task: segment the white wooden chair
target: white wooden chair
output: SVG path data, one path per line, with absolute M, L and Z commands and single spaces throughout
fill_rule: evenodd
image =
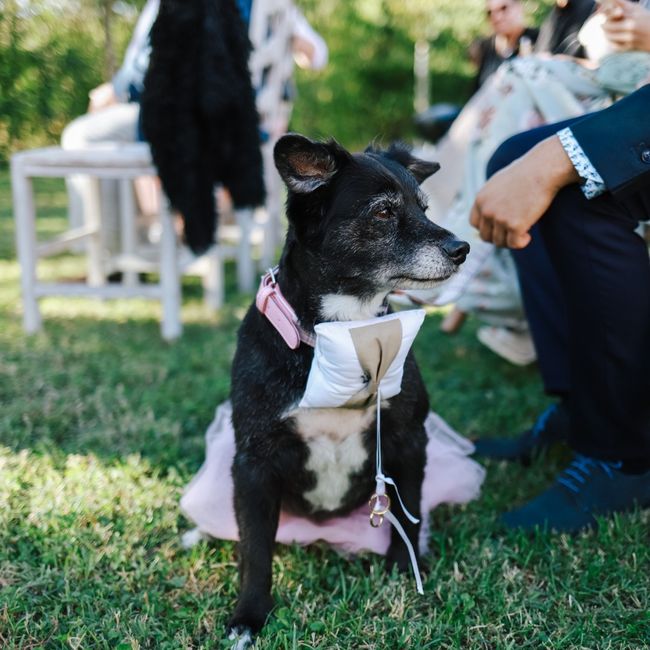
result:
M 258 212 L 257 222 L 263 229 L 261 260 L 259 270 L 263 270 L 272 265 L 277 247 L 281 241 L 283 233 L 282 219 L 283 185 L 273 160 L 273 148 L 277 140 L 286 132 L 292 108 L 291 100 L 286 95 L 288 85 L 291 81 L 294 63 L 292 54 L 293 6 L 291 0 L 253 0 L 249 31 L 252 49 L 249 65 L 253 87 L 257 90 L 256 103 L 260 119 L 260 125 L 268 139 L 262 144 L 262 150 L 267 197 L 263 212 Z
M 237 280 L 239 291 L 252 292 L 258 283 L 258 274 L 272 266 L 277 249 L 283 238 L 283 184 L 274 164 L 273 149 L 278 139 L 286 132 L 292 109 L 291 99 L 287 95 L 287 89 L 291 81 L 294 65 L 292 50 L 293 14 L 294 9 L 291 0 L 255 0 L 252 4 L 249 28 L 249 36 L 252 48 L 249 64 L 252 85 L 256 90 L 256 105 L 260 119 L 260 128 L 265 138 L 261 146 L 264 171 L 264 179 L 267 197 L 264 206 L 254 210 L 235 210 L 233 223 L 220 222 L 217 233 L 220 253 L 223 259 L 234 259 L 236 263 Z M 259 252 L 259 260 L 255 252 L 256 248 Z
M 286 85 L 291 77 L 293 62 L 291 51 L 291 4 L 289 0 L 257 0 L 253 5 L 249 34 L 253 45 L 250 67 L 253 84 L 258 90 L 256 100 L 262 128 L 269 137 L 262 147 L 267 198 L 265 208 L 256 210 L 236 210 L 234 224 L 222 224 L 219 229 L 219 242 L 198 259 L 188 249 L 179 245 L 166 197 L 160 193 L 161 236 L 157 246 L 146 245 L 137 235 L 136 212 L 132 183 L 134 178 L 156 174 L 148 145 L 143 143 L 99 145 L 78 150 L 64 150 L 57 146 L 20 152 L 12 157 L 12 183 L 17 242 L 24 306 L 24 326 L 27 332 L 34 332 L 42 327 L 38 299 L 47 295 L 92 296 L 100 298 L 121 298 L 142 297 L 160 300 L 162 304 L 162 336 L 170 341 L 182 333 L 180 315 L 182 274 L 197 275 L 202 278 L 206 305 L 216 309 L 223 304 L 224 292 L 223 265 L 225 258 L 236 258 L 238 284 L 241 291 L 253 291 L 259 269 L 270 266 L 281 237 L 282 185 L 273 162 L 273 145 L 286 129 L 292 105 L 284 97 Z M 36 240 L 36 216 L 32 182 L 33 177 L 65 177 L 74 174 L 84 174 L 97 179 L 113 179 L 119 182 L 121 252 L 107 258 L 102 242 L 100 206 L 85 216 L 84 226 L 69 230 L 53 241 L 39 244 Z M 86 284 L 42 282 L 38 278 L 37 269 L 38 259 L 66 250 L 81 241 L 85 242 L 88 259 L 88 276 Z M 140 272 L 159 272 L 160 280 L 158 284 L 141 284 L 137 278 Z M 120 284 L 108 284 L 105 277 L 112 271 L 120 271 L 124 277 Z M 253 252 L 254 246 L 261 247 L 260 267 L 256 268 Z
M 163 338 L 170 340 L 179 336 L 182 330 L 180 319 L 180 279 L 177 240 L 172 218 L 165 196 L 160 197 L 160 213 L 161 231 L 158 266 L 161 280 L 156 284 L 140 284 L 136 273 L 141 269 L 135 262 L 134 214 L 132 180 L 139 176 L 155 174 L 148 146 L 141 144 L 113 146 L 109 145 L 74 151 L 53 147 L 20 152 L 13 155 L 11 161 L 11 173 L 18 257 L 21 267 L 21 280 L 24 310 L 23 315 L 24 328 L 29 334 L 38 331 L 42 325 L 38 301 L 41 297 L 54 295 L 107 298 L 128 298 L 139 297 L 160 300 L 162 304 L 161 330 Z M 125 272 L 123 284 L 107 284 L 103 259 L 99 207 L 84 216 L 85 221 L 82 226 L 68 231 L 51 241 L 39 244 L 36 238 L 36 214 L 32 178 L 37 177 L 62 177 L 81 173 L 97 178 L 117 179 L 120 183 L 122 258 L 115 266 Z M 88 278 L 86 284 L 53 282 L 39 280 L 37 267 L 39 258 L 56 254 L 70 248 L 80 241 L 86 241 L 88 256 Z

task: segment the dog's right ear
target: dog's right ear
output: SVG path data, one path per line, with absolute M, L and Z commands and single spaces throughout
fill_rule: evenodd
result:
M 279 173 L 289 189 L 293 192 L 307 194 L 328 183 L 335 174 L 348 162 L 352 159 L 352 155 L 332 139 L 326 143 L 316 142 L 298 134 L 291 133 L 285 135 L 279 139 L 274 148 L 274 160 Z

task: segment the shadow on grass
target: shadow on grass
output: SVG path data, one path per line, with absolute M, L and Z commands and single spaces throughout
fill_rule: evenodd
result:
M 200 290 L 196 284 L 183 287 L 186 299 L 183 308 L 184 332 L 180 339 L 170 344 L 163 341 L 160 334 L 160 304 L 144 301 L 98 301 L 83 299 L 42 299 L 43 331 L 33 336 L 25 336 L 22 328 L 17 286 L 4 291 L 0 285 L 0 361 L 0 443 L 14 449 L 27 448 L 62 454 L 93 454 L 110 460 L 138 452 L 160 469 L 171 466 L 196 469 L 203 458 L 203 436 L 216 406 L 229 395 L 230 367 L 239 322 L 247 307 L 249 297 L 239 296 L 216 315 L 207 314 L 200 301 Z
M 0 288 L 0 511 L 0 582 L 6 607 L 0 610 L 0 644 L 4 647 L 219 647 L 223 626 L 235 602 L 237 587 L 234 544 L 224 541 L 183 552 L 178 533 L 189 526 L 177 509 L 181 490 L 204 458 L 204 433 L 216 405 L 228 396 L 236 329 L 249 300 L 239 296 L 214 318 L 202 313 L 195 287 L 189 286 L 183 313 L 187 324 L 182 339 L 170 345 L 160 340 L 158 306 L 143 302 L 43 301 L 44 331 L 33 337 L 24 336 L 15 302 L 17 287 Z M 274 555 L 274 595 L 278 604 L 257 648 L 513 648 L 572 647 L 639 648 L 647 630 L 642 613 L 647 611 L 647 516 L 638 514 L 612 521 L 599 532 L 574 539 L 497 534 L 496 513 L 538 491 L 562 460 L 527 468 L 491 463 L 482 498 L 464 507 L 441 506 L 432 515 L 431 552 L 424 564 L 426 597 L 416 596 L 410 576 L 387 576 L 378 557 L 350 561 L 325 548 L 282 547 Z M 427 317 L 415 347 L 433 407 L 465 436 L 486 432 L 514 432 L 528 423 L 545 404 L 535 370 L 510 367 L 478 344 L 472 321 L 453 339 L 439 333 L 440 313 Z
M 236 330 L 248 304 L 244 296 L 207 321 L 198 300 L 190 298 L 183 309 L 186 323 L 182 338 L 170 345 L 160 339 L 158 315 L 159 306 L 140 301 L 97 302 L 86 300 L 43 300 L 44 331 L 30 338 L 21 332 L 18 310 L 7 316 L 0 340 L 3 344 L 2 396 L 3 406 L 1 440 L 11 447 L 59 448 L 66 453 L 91 453 L 112 457 L 139 452 L 156 464 L 188 464 L 196 466 L 202 457 L 203 435 L 217 405 L 229 396 L 230 366 L 236 343 Z M 429 316 L 416 344 L 416 353 L 429 391 L 432 407 L 468 437 L 483 431 L 517 431 L 544 405 L 534 369 L 509 368 L 476 342 L 472 325 L 452 340 L 438 331 L 439 314 Z

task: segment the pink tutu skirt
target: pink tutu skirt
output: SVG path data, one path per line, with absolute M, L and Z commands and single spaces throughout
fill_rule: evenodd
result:
M 206 434 L 206 458 L 200 470 L 188 485 L 180 501 L 182 511 L 202 533 L 218 539 L 238 540 L 238 531 L 233 504 L 233 485 L 231 475 L 231 467 L 235 451 L 234 430 L 232 424 L 232 408 L 229 401 L 219 406 Z M 421 506 L 423 518 L 420 540 L 420 550 L 424 553 L 428 536 L 428 513 L 441 503 L 463 504 L 478 497 L 486 471 L 469 456 L 474 450 L 472 443 L 459 435 L 437 414 L 430 412 L 425 422 L 425 427 L 428 437 L 427 456 Z M 369 525 L 369 507 L 365 505 L 348 515 L 320 522 L 282 512 L 280 518 L 276 541 L 285 544 L 308 544 L 323 540 L 343 553 L 358 553 L 364 551 L 385 554 L 390 543 L 390 524 L 386 522 L 376 529 Z

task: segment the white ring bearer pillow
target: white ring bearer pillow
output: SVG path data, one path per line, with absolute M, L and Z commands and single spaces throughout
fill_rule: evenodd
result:
M 315 326 L 316 340 L 313 360 L 305 392 L 299 406 L 305 408 L 358 407 L 372 404 L 380 381 L 382 399 L 391 398 L 400 392 L 406 357 L 425 317 L 425 310 L 410 310 L 362 321 L 341 321 L 321 323 Z

